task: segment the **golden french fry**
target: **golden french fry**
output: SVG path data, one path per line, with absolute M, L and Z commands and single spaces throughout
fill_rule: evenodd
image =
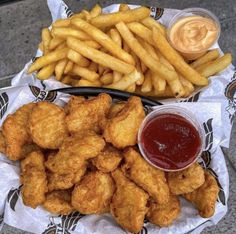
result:
M 179 74 L 179 79 L 182 84 L 186 90 L 186 87 L 189 92 L 189 94 L 193 92 L 194 90 L 194 86 L 191 82 L 187 80 L 183 77 L 180 75 Z
M 138 38 L 138 40 L 143 47 L 154 59 L 159 60 L 159 58 L 153 46 L 141 38 Z
M 141 85 L 144 81 L 144 76 L 141 68 L 141 64 L 140 60 L 137 56 L 132 50 L 131 53 L 131 54 L 133 57 L 134 58 L 137 71 L 140 72 L 141 76 L 141 77 L 136 83 L 137 85 Z
M 161 92 L 165 90 L 166 86 L 166 80 L 162 79 L 159 75 L 153 72 L 151 72 L 151 77 L 153 86 L 155 90 Z
M 96 4 L 90 12 L 91 19 L 92 18 L 96 17 L 101 14 L 102 10 L 101 6 L 98 4 Z
M 131 92 L 131 93 L 135 92 L 136 88 L 136 84 L 135 83 L 131 85 L 126 89 L 127 92 Z
M 56 64 L 55 69 L 55 75 L 57 80 L 60 81 L 64 72 L 64 70 L 68 61 L 67 58 L 65 58 L 61 60 Z
M 120 72 L 114 71 L 113 72 L 113 82 L 115 83 L 119 81 L 121 78 L 122 80 L 122 74 Z
M 72 73 L 77 75 L 83 78 L 84 79 L 85 79 L 92 82 L 98 79 L 99 78 L 99 74 L 98 74 L 95 72 L 83 67 L 77 66 L 79 65 L 74 65 L 72 71 Z
M 89 70 L 96 72 L 98 71 L 98 64 L 93 62 L 92 61 L 88 67 Z
M 44 55 L 37 59 L 29 68 L 27 73 L 29 74 L 47 65 L 60 60 L 66 58 L 68 50 L 67 48 L 63 48 L 63 49 L 58 50 L 51 52 L 50 52 L 46 55 Z
M 119 33 L 116 29 L 112 28 L 109 32 L 110 32 L 111 39 L 120 47 L 122 47 L 122 41 L 121 37 Z
M 211 61 L 216 59 L 220 56 L 219 51 L 218 49 L 214 49 L 210 51 L 205 54 L 190 64 L 191 67 L 195 68 L 203 64 Z
M 73 80 L 71 76 L 67 75 L 63 77 L 61 81 L 61 82 L 65 84 L 70 85 L 72 81 Z
M 77 13 L 71 16 L 70 19 L 79 18 L 85 19 L 86 18 L 85 15 L 87 13 L 83 12 L 79 12 L 81 13 Z
M 149 16 L 151 10 L 145 7 L 140 7 L 132 10 L 128 10 L 123 12 L 119 12 L 106 14 L 102 14 L 92 19 L 91 22 L 93 25 L 99 28 L 103 28 L 114 25 L 120 22 L 121 21 L 126 23 L 130 22 L 137 21 L 141 20 Z
M 91 47 L 96 49 L 100 49 L 101 47 L 101 45 L 95 41 L 91 40 L 88 40 L 84 41 L 87 45 Z
M 112 83 L 113 81 L 113 74 L 111 73 L 107 73 L 105 74 L 100 77 L 100 81 L 101 81 L 103 85 L 108 85 Z
M 165 27 L 151 17 L 150 16 L 146 18 L 141 21 L 144 25 L 150 29 L 152 29 L 154 27 L 158 28 L 163 35 L 166 35 L 166 31 Z
M 70 24 L 70 19 L 68 18 L 66 19 L 59 19 L 55 21 L 52 25 L 52 27 L 68 27 Z
M 183 59 L 171 46 L 163 35 L 159 32 L 157 28 L 153 28 L 153 38 L 155 45 L 160 51 L 163 55 L 176 69 L 181 75 L 194 84 L 201 86 L 206 85 L 208 84 L 208 80 L 203 76 L 201 75 L 195 70 L 186 63 Z M 162 76 L 161 76 L 161 77 L 165 78 Z
M 49 44 L 49 50 L 53 50 L 54 49 L 64 42 L 65 40 L 62 38 L 55 37 L 53 38 L 52 38 Z
M 81 19 L 75 19 L 71 21 L 71 24 L 84 31 L 96 41 L 100 44 L 112 54 L 125 62 L 129 63 L 133 65 L 134 63 L 132 56 L 131 56 L 114 42 L 111 38 L 99 29 L 95 27 L 87 22 Z
M 86 10 L 82 10 L 81 14 L 82 12 L 84 15 L 84 19 L 89 22 L 92 18 L 91 14 L 89 14 L 91 13 Z M 82 19 L 81 16 L 80 18 Z M 79 18 L 78 16 L 77 18 Z
M 136 38 L 134 37 L 132 33 L 126 25 L 122 22 L 121 22 L 116 25 L 116 27 L 124 40 L 135 54 L 138 56 L 149 69 L 158 74 L 163 78 L 167 80 L 171 80 L 178 79 L 178 76 L 176 72 L 170 70 L 164 65 L 158 61 L 152 58 L 140 44 Z
M 88 59 L 82 56 L 82 55 L 71 49 L 68 50 L 67 58 L 78 65 L 82 67 L 86 67 L 89 66 L 90 63 Z
M 122 73 L 127 74 L 131 73 L 136 68 L 130 64 L 124 62 L 114 57 L 90 47 L 83 42 L 77 39 L 71 37 L 67 38 L 67 46 L 76 51 L 85 57 L 101 65 Z
M 57 63 L 53 63 L 51 64 L 50 64 L 42 68 L 37 74 L 37 78 L 41 80 L 45 80 L 49 78 L 50 78 L 50 77 L 54 72 L 56 64 Z
M 156 91 L 154 88 L 152 91 L 144 93 L 142 93 L 140 88 L 136 88 L 135 94 L 136 93 L 140 95 L 143 95 L 151 97 L 161 98 L 174 97 L 174 96 L 169 86 L 167 86 L 165 90 L 160 92 L 161 91 Z
M 131 51 L 131 50 L 125 41 L 123 41 L 123 49 L 128 53 L 132 52 Z
M 66 74 L 70 72 L 73 68 L 74 63 L 70 60 L 69 60 L 66 65 L 64 72 L 64 74 Z
M 151 72 L 149 69 L 145 74 L 144 82 L 143 83 L 141 87 L 141 92 L 146 93 L 146 92 L 150 92 L 152 89 L 152 85 Z
M 147 67 L 143 62 L 144 61 L 140 61 L 142 73 L 145 73 L 146 72 L 148 68 Z
M 49 48 L 50 42 L 52 38 L 50 31 L 48 28 L 44 28 L 41 33 L 43 46 L 44 50 L 43 49 L 44 54 L 46 54 L 50 51 Z
M 91 87 L 100 87 L 101 85 L 100 81 L 97 80 L 92 82 L 84 79 L 80 79 L 75 86 L 78 87 L 90 86 Z
M 129 7 L 127 4 L 120 4 L 119 9 L 120 12 L 123 12 L 131 9 Z
M 65 28 L 59 27 L 61 28 L 53 28 L 52 30 L 52 34 L 56 37 L 62 38 L 66 38 L 70 36 L 83 40 L 91 40 L 91 37 L 89 35 L 82 31 L 77 29 L 69 28 Z M 73 20 L 70 21 L 73 22 Z
M 44 51 L 43 42 L 41 41 L 38 45 L 38 49 L 39 49 L 43 52 Z
M 230 53 L 226 53 L 225 55 L 213 61 L 208 62 L 207 64 L 203 64 L 200 66 L 196 68 L 198 72 L 202 75 L 206 77 L 212 76 L 222 71 L 230 65 L 232 61 L 232 55 Z
M 105 67 L 101 65 L 98 65 L 98 74 L 101 75 L 104 73 L 105 69 Z

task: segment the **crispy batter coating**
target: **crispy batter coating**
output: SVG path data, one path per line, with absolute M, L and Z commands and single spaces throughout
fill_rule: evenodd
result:
M 51 171 L 55 173 L 63 174 L 67 174 L 69 172 L 75 172 L 79 170 L 83 166 L 85 161 L 90 158 L 96 157 L 101 151 L 105 147 L 105 142 L 102 137 L 92 132 L 86 132 L 78 135 L 74 135 L 69 137 L 65 139 L 58 153 L 53 157 L 49 157 L 45 164 L 47 168 Z
M 115 219 L 122 227 L 130 232 L 134 233 L 138 232 L 142 229 L 144 220 L 146 214 L 148 209 L 146 206 L 148 198 L 149 197 L 147 193 L 137 186 L 127 178 L 125 177 L 120 169 L 116 169 L 112 174 L 113 179 L 115 180 L 116 186 L 116 190 L 113 196 L 111 204 L 110 203 L 111 213 Z
M 69 191 L 65 190 L 61 190 L 59 191 L 55 191 L 51 192 L 46 195 L 46 199 L 44 203 L 43 202 L 43 207 L 48 211 L 55 214 L 66 215 L 70 214 L 74 210 L 71 204 L 71 194 Z
M 205 172 L 205 180 L 204 184 L 197 189 L 190 193 L 185 194 L 183 195 L 186 199 L 194 204 L 197 208 L 199 212 L 199 215 L 204 218 L 208 218 L 214 215 L 215 209 L 215 204 L 217 200 L 219 189 L 217 182 L 213 176 L 208 172 Z
M 44 166 L 44 158 L 43 154 L 39 151 L 33 151 L 23 160 L 21 162 L 21 181 L 23 185 L 22 190 L 22 195 L 23 203 L 27 206 L 34 208 L 41 204 L 45 201 L 45 194 L 47 191 L 47 181 L 46 174 Z
M 79 184 L 76 185 L 72 193 L 72 206 L 82 214 L 97 214 L 104 213 L 109 211 L 109 205 L 115 189 L 114 183 L 110 175 L 97 171 L 95 172 L 91 172 L 85 175 Z
M 181 210 L 180 203 L 178 197 L 174 195 L 170 195 L 170 198 L 167 204 L 161 204 L 163 205 L 158 204 L 153 200 L 150 201 L 150 206 L 148 212 L 146 216 L 148 220 L 152 223 L 161 226 L 159 227 L 163 227 L 171 225 L 175 219 L 179 216 Z
M 3 135 L 2 131 L 0 131 L 0 151 L 1 153 L 5 153 L 6 149 L 6 144 L 5 139 Z
M 63 141 L 67 136 L 67 130 L 65 122 L 65 114 L 64 110 L 60 107 L 54 104 L 47 102 L 38 102 L 33 109 L 29 119 L 29 131 L 32 138 L 34 142 L 38 145 L 43 148 L 50 149 L 56 149 L 60 147 Z
M 134 97 L 129 98 L 127 102 L 121 111 L 116 115 L 112 118 L 108 120 L 105 126 L 104 132 L 103 134 L 106 141 L 107 142 L 112 143 L 114 147 L 120 148 L 124 148 L 128 146 L 132 146 L 136 144 L 137 142 L 137 138 L 138 130 L 145 116 L 145 113 L 143 109 L 142 103 L 140 98 L 138 97 L 132 96 Z
M 32 140 L 29 134 L 28 133 L 27 129 L 29 117 L 32 110 L 35 105 L 34 103 L 30 103 L 21 107 L 13 114 L 8 115 L 4 122 L 2 126 L 2 132 L 4 136 L 6 145 L 6 150 L 5 152 L 7 156 L 10 160 L 18 160 L 23 158 L 23 156 L 21 153 L 22 146 L 28 143 L 32 142 Z
M 169 190 L 167 182 L 165 177 L 165 173 L 161 170 L 157 169 L 148 163 L 142 157 L 137 151 L 132 148 L 128 148 L 124 153 L 125 163 L 122 167 L 122 170 L 127 177 L 133 181 L 139 186 L 143 188 L 151 197 L 153 197 L 158 204 L 165 204 L 168 202 L 169 198 Z
M 68 129 L 70 133 L 80 133 L 81 131 L 88 130 L 92 130 L 96 132 L 100 132 L 100 127 L 99 123 L 107 114 L 109 110 L 112 100 L 110 96 L 104 93 L 102 93 L 95 97 L 76 104 L 76 108 L 69 108 L 69 113 L 66 117 L 66 122 Z
M 96 166 L 97 169 L 105 173 L 113 171 L 117 168 L 120 163 L 122 159 L 122 156 L 120 152 L 115 148 L 111 146 L 106 146 L 102 152 L 96 157 L 91 160 L 94 166 Z
M 69 112 L 73 112 L 78 106 L 81 103 L 86 100 L 85 97 L 81 96 L 71 96 L 69 101 L 68 102 L 64 107 L 64 110 L 66 114 L 69 114 Z
M 108 114 L 108 118 L 112 118 L 116 116 L 125 106 L 126 102 L 118 102 L 114 104 L 113 104 L 110 109 Z
M 167 174 L 167 178 L 170 190 L 172 194 L 178 195 L 188 193 L 193 191 L 202 185 L 205 181 L 204 172 L 203 168 L 197 163 L 194 163 L 193 165 L 184 170 L 176 172 L 170 172 Z

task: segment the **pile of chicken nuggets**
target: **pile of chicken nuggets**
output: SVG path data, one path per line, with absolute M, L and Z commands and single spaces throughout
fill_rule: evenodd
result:
M 179 198 L 181 196 L 194 204 L 198 211 L 200 216 L 206 218 L 213 215 L 219 190 L 217 183 L 214 177 L 197 163 L 182 171 L 166 173 L 150 165 L 141 155 L 137 147 L 137 138 L 138 130 L 145 116 L 144 109 L 140 98 L 135 96 L 131 97 L 125 102 L 112 102 L 112 98 L 108 94 L 102 93 L 95 97 L 87 99 L 80 96 L 72 96 L 69 101 L 63 108 L 48 102 L 29 103 L 21 107 L 13 114 L 8 115 L 3 124 L 0 136 L 0 150 L 11 160 L 20 160 L 21 174 L 20 178 L 22 185 L 21 192 L 24 204 L 33 208 L 41 205 L 48 211 L 54 214 L 67 215 L 74 211 L 78 211 L 83 214 L 98 214 L 110 212 L 116 221 L 126 230 L 136 233 L 142 229 L 145 218 L 152 223 L 161 227 L 171 225 L 180 214 L 181 210 Z

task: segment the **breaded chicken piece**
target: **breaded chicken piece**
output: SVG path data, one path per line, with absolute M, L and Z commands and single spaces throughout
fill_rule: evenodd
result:
M 94 166 L 96 166 L 97 169 L 105 173 L 110 172 L 116 169 L 120 163 L 122 159 L 122 157 L 121 152 L 112 146 L 107 145 L 104 149 L 98 156 L 92 159 L 91 160 Z
M 146 216 L 148 220 L 152 223 L 161 226 L 159 227 L 163 227 L 171 225 L 175 219 L 179 216 L 181 210 L 180 203 L 178 197 L 174 195 L 170 195 L 170 197 L 168 203 L 162 205 L 158 204 L 153 200 L 150 201 L 150 204 L 148 212 Z
M 45 200 L 45 195 L 48 189 L 47 188 L 47 181 L 46 174 L 44 166 L 44 158 L 43 154 L 39 151 L 33 151 L 23 160 L 21 162 L 21 181 L 23 185 L 21 192 L 22 192 L 22 196 L 23 202 L 26 206 L 31 206 L 29 207 L 35 208 L 39 205 L 41 205 Z
M 111 97 L 107 94 L 103 93 L 95 97 L 76 104 L 76 108 L 70 107 L 68 112 L 69 112 L 66 117 L 66 121 L 67 127 L 70 133 L 80 133 L 81 131 L 92 130 L 96 132 L 100 132 L 99 122 L 107 115 L 112 101 Z
M 202 185 L 205 181 L 204 172 L 203 168 L 197 163 L 194 163 L 194 164 L 186 169 L 182 170 L 183 171 L 171 172 L 167 173 L 167 177 L 168 183 L 171 193 L 178 195 L 188 193 L 193 191 Z
M 35 104 L 34 103 L 30 103 L 21 107 L 13 114 L 8 115 L 4 122 L 2 126 L 2 132 L 5 139 L 6 150 L 5 152 L 7 157 L 11 160 L 18 160 L 23 158 L 23 157 L 21 153 L 22 146 L 28 143 L 29 143 L 33 142 L 27 130 L 29 119 L 30 114 Z
M 118 103 L 114 103 L 111 107 L 108 114 L 108 118 L 112 118 L 116 116 L 125 106 L 126 102 L 116 102 Z
M 137 151 L 132 148 L 128 148 L 124 153 L 125 164 L 122 166 L 122 170 L 127 177 L 133 181 L 139 186 L 145 190 L 158 204 L 165 204 L 168 202 L 169 198 L 169 190 L 167 182 L 165 177 L 165 173 L 149 164 Z
M 109 205 L 115 189 L 114 183 L 110 175 L 97 171 L 95 172 L 91 172 L 85 175 L 79 184 L 76 185 L 72 193 L 72 206 L 78 211 L 83 214 L 99 214 L 104 213 L 109 211 Z
M 132 146 L 136 144 L 137 142 L 137 136 L 139 128 L 145 116 L 145 112 L 144 112 L 141 100 L 139 97 L 134 96 L 130 98 L 129 98 L 127 102 L 121 111 L 116 115 L 112 118 L 108 120 L 105 126 L 104 130 L 103 135 L 106 141 L 107 142 L 118 148 L 124 148 L 128 146 Z
M 54 173 L 65 174 L 73 172 L 77 172 L 84 164 L 87 159 L 95 157 L 102 151 L 105 146 L 105 142 L 102 137 L 92 132 L 85 132 L 78 135 L 74 135 L 69 137 L 65 139 L 58 153 L 53 157 L 49 157 L 45 164 L 48 169 Z
M 71 96 L 69 101 L 68 102 L 64 107 L 64 110 L 66 114 L 69 114 L 69 112 L 73 112 L 73 110 L 75 110 L 78 106 L 78 105 L 86 100 L 85 97 L 81 96 Z
M 215 211 L 215 204 L 217 200 L 219 189 L 217 182 L 213 176 L 208 172 L 205 171 L 205 180 L 204 184 L 197 189 L 190 193 L 184 194 L 183 197 L 194 204 L 197 208 L 199 212 L 199 215 L 204 218 L 208 218 L 214 215 Z
M 55 191 L 51 192 L 46 195 L 46 199 L 44 203 L 43 202 L 43 207 L 48 211 L 54 214 L 67 215 L 71 213 L 74 209 L 71 204 L 71 193 L 67 190 L 62 190 L 58 191 Z
M 64 110 L 60 107 L 54 104 L 45 101 L 37 103 L 33 109 L 29 119 L 29 131 L 32 138 L 35 143 L 41 147 L 47 149 L 58 149 L 61 145 L 63 141 L 67 136 L 68 134 L 65 122 L 65 114 Z
M 116 169 L 112 174 L 112 176 L 115 181 L 116 186 L 116 190 L 113 196 L 112 201 L 110 205 L 111 213 L 115 219 L 122 227 L 130 232 L 135 233 L 139 232 L 143 226 L 145 215 L 147 213 L 148 209 L 146 205 L 149 197 L 147 193 L 137 186 L 127 178 L 124 175 L 120 169 Z
M 0 152 L 5 154 L 6 148 L 6 144 L 5 139 L 3 135 L 2 131 L 0 131 Z

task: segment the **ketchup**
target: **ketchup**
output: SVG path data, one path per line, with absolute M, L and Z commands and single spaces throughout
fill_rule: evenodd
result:
M 176 170 L 181 169 L 192 163 L 196 158 L 200 150 L 201 145 L 201 141 L 200 136 L 196 128 L 187 120 L 181 116 L 176 114 L 161 114 L 156 116 L 145 125 L 141 134 L 141 142 L 144 153 L 150 162 L 161 168 L 171 170 Z

